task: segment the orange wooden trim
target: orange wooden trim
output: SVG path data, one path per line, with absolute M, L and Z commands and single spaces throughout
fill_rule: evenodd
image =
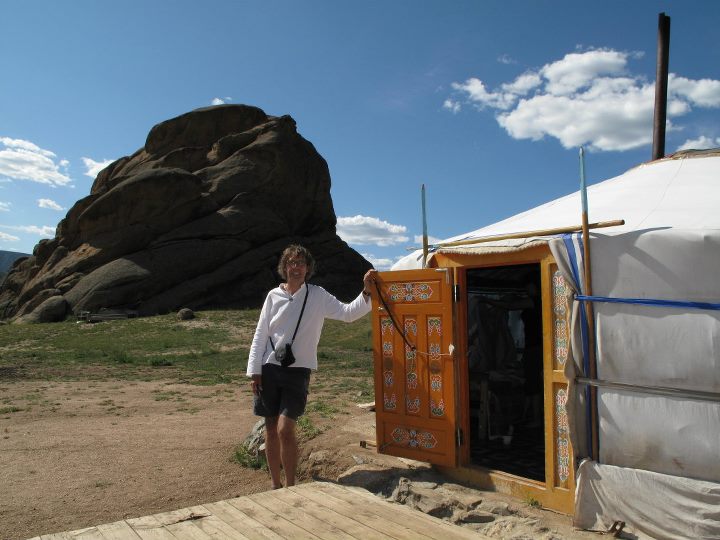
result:
M 543 508 L 549 509 L 571 516 L 574 512 L 574 490 L 548 490 L 542 482 L 538 482 L 499 471 L 495 471 L 475 466 L 457 468 L 438 466 L 437 469 L 443 474 L 460 482 L 466 483 L 481 489 L 491 490 L 510 495 L 520 500 L 527 501 L 532 498 L 540 503 Z
M 546 462 L 546 485 L 549 491 L 548 496 L 551 504 L 565 504 L 574 505 L 575 477 L 573 450 L 569 440 L 569 467 L 567 481 L 562 485 L 556 484 L 559 469 L 558 456 L 558 419 L 556 415 L 556 394 L 555 389 L 559 386 L 563 386 L 567 389 L 568 383 L 563 370 L 555 369 L 554 346 L 554 307 L 553 275 L 557 265 L 553 257 L 548 257 L 542 264 L 543 283 L 544 367 L 544 384 L 545 394 L 544 398 Z
M 467 302 L 462 299 L 466 298 L 467 282 L 466 268 L 457 270 L 456 277 L 456 284 L 459 288 L 460 294 L 457 304 L 457 315 L 454 342 L 456 346 L 456 358 L 457 364 L 456 371 L 458 379 L 456 385 L 459 394 L 458 407 L 459 413 L 458 424 L 464 433 L 464 443 L 459 450 L 459 464 L 469 464 L 471 459 L 470 444 L 470 437 L 471 433 L 470 422 L 469 370 L 467 358 L 468 351 L 467 338 L 468 317 L 467 310 Z
M 551 490 L 555 487 L 555 457 L 553 392 L 552 375 L 554 362 L 553 361 L 553 311 L 552 276 L 550 268 L 554 261 L 551 257 L 547 257 L 540 262 L 541 274 L 541 282 L 543 342 L 543 403 L 545 434 L 545 486 Z
M 537 263 L 550 254 L 549 246 L 544 244 L 517 251 L 513 251 L 498 253 L 435 253 L 430 262 L 433 266 L 442 267 L 462 267 L 466 269 L 487 267 Z

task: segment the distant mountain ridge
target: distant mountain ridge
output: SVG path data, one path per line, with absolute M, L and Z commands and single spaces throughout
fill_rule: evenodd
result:
M 7 273 L 10 268 L 15 261 L 20 258 L 29 256 L 29 254 L 8 251 L 0 250 L 0 274 Z

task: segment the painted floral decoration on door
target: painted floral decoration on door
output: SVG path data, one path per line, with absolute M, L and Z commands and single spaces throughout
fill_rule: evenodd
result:
M 437 403 L 431 399 L 430 402 L 430 410 L 432 415 L 438 417 L 443 416 L 445 412 L 445 404 L 443 398 Z
M 568 358 L 569 346 L 568 332 L 570 311 L 569 306 L 569 299 L 571 291 L 560 271 L 556 270 L 553 274 L 553 307 L 554 329 L 554 340 L 555 360 L 563 367 L 566 363 Z
M 394 326 L 390 317 L 383 317 L 380 321 L 382 340 L 383 368 L 383 379 L 384 383 L 383 398 L 384 410 L 396 410 L 397 406 L 397 401 L 396 394 L 392 391 L 394 384 L 393 351 Z
M 417 352 L 405 343 L 406 379 L 406 411 L 410 414 L 418 414 L 420 410 L 421 402 L 418 390 Z M 407 318 L 404 322 L 404 329 L 406 337 L 410 343 L 416 343 L 417 339 L 417 321 L 413 318 Z
M 418 301 L 427 301 L 432 297 L 434 290 L 426 283 L 393 283 L 388 288 L 388 292 L 390 296 L 390 300 L 394 302 L 403 301 L 407 302 Z
M 557 390 L 555 397 L 555 411 L 556 419 L 557 439 L 556 443 L 557 469 L 558 478 L 561 483 L 565 483 L 569 478 L 570 464 L 570 453 L 569 430 L 567 411 L 566 407 L 568 396 L 566 389 L 561 388 Z
M 406 378 L 406 386 L 409 395 L 411 390 L 416 390 L 418 385 L 417 360 L 417 351 L 405 344 Z M 404 329 L 406 337 L 410 343 L 415 343 L 417 336 L 417 320 L 409 318 L 404 321 Z M 408 394 L 408 403 L 414 402 Z M 419 397 L 418 399 L 418 408 L 419 406 Z M 410 412 L 416 412 L 414 409 Z
M 430 394 L 430 415 L 436 417 L 442 417 L 445 413 L 445 404 L 442 391 L 443 387 L 442 380 L 441 346 L 442 330 L 442 321 L 441 317 L 428 317 L 427 322 L 428 349 L 429 357 L 428 365 L 430 372 L 429 380 L 430 384 L 429 392 Z
M 408 413 L 417 414 L 420 409 L 420 401 L 419 397 L 412 399 L 409 395 L 406 398 L 406 407 Z
M 437 444 L 437 440 L 433 434 L 428 432 L 420 431 L 413 429 L 407 429 L 400 427 L 396 427 L 392 432 L 391 436 L 395 443 L 413 448 L 418 448 L 433 449 Z

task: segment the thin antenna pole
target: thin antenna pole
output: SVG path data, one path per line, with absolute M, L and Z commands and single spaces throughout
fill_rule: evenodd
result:
M 422 268 L 426 267 L 428 255 L 428 241 L 427 226 L 426 207 L 426 203 L 425 184 L 422 184 L 421 189 L 422 213 L 423 246 L 423 253 Z
M 580 166 L 580 178 L 581 186 L 580 184 L 582 214 L 586 219 L 588 212 L 587 191 L 587 187 L 585 173 L 584 153 L 584 149 L 581 145 L 579 152 Z M 586 225 L 587 219 L 583 220 L 583 225 Z
M 592 282 L 590 258 L 591 258 L 589 233 L 588 218 L 587 188 L 585 176 L 584 150 L 581 146 L 579 153 L 580 165 L 580 183 L 582 207 L 583 264 L 584 270 L 585 295 L 592 296 Z M 590 429 L 590 457 L 595 461 L 599 460 L 598 420 L 597 393 L 597 387 L 589 386 Z M 593 380 L 597 378 L 597 371 L 595 349 L 595 329 L 592 302 L 585 302 L 584 305 L 587 323 L 588 337 L 588 377 Z

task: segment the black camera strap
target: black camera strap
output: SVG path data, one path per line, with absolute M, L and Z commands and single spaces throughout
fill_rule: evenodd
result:
M 309 294 L 309 284 L 306 283 L 306 294 L 304 300 L 299 318 L 294 332 L 291 340 L 290 344 L 294 343 L 294 340 L 298 331 L 299 325 L 302 318 Z M 269 335 L 268 338 L 274 352 L 275 350 L 274 343 Z

